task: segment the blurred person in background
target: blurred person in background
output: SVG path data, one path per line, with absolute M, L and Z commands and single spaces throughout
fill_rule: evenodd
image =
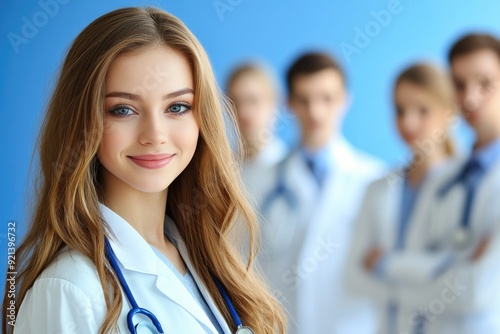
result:
M 414 292 L 414 300 L 421 298 L 426 322 L 425 333 L 453 334 L 500 333 L 500 267 L 498 263 L 500 256 L 500 52 L 500 41 L 495 36 L 484 34 L 469 34 L 456 41 L 450 50 L 448 57 L 455 89 L 456 100 L 464 118 L 477 135 L 470 155 L 456 164 L 438 183 L 437 190 L 430 207 L 430 231 L 428 236 L 429 248 L 436 252 L 449 253 L 449 258 L 442 263 L 442 274 L 424 291 Z
M 358 218 L 350 252 L 348 276 L 349 287 L 358 293 L 369 296 L 378 303 L 379 334 L 420 333 L 425 320 L 418 312 L 420 307 L 408 293 L 408 289 L 419 289 L 418 278 L 428 273 L 422 269 L 422 264 L 436 272 L 440 270 L 438 264 L 446 258 L 447 254 L 435 253 L 428 253 L 426 235 L 428 211 L 424 209 L 433 195 L 432 182 L 450 166 L 451 159 L 455 156 L 455 148 L 449 134 L 449 130 L 455 115 L 453 88 L 448 75 L 435 66 L 424 63 L 418 63 L 407 68 L 398 75 L 394 88 L 395 122 L 400 136 L 412 153 L 407 164 L 390 172 L 369 186 Z M 429 283 L 424 280 L 422 284 Z
M 253 198 L 258 200 L 262 195 L 259 190 L 263 187 L 260 183 L 262 173 L 266 173 L 266 168 L 270 168 L 280 162 L 285 156 L 287 152 L 287 147 L 284 142 L 275 136 L 273 124 L 276 120 L 278 111 L 278 90 L 276 81 L 270 71 L 263 65 L 255 63 L 246 63 L 234 69 L 228 79 L 226 91 L 231 100 L 235 103 L 238 126 L 242 137 L 244 153 L 244 161 L 242 165 L 242 175 L 245 185 Z
M 263 243 L 260 264 L 266 276 L 290 315 L 288 333 L 294 334 L 327 333 L 374 333 L 375 311 L 362 299 L 353 297 L 347 293 L 343 279 L 347 248 L 354 219 L 367 184 L 381 175 L 384 166 L 378 160 L 354 148 L 341 134 L 341 125 L 348 102 L 345 74 L 335 59 L 324 53 L 305 53 L 290 66 L 287 74 L 288 104 L 300 123 L 301 131 L 300 144 L 268 174 L 261 175 L 262 181 L 268 188 L 260 207 L 263 218 L 262 227 Z

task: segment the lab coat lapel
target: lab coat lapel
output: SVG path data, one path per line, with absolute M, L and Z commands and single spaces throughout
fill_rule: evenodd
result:
M 431 181 L 429 187 L 433 187 L 429 195 L 429 201 L 427 205 L 428 210 L 423 210 L 428 212 L 428 219 L 429 224 L 427 226 L 428 246 L 435 248 L 441 248 L 449 245 L 452 240 L 451 236 L 460 225 L 460 220 L 462 213 L 466 193 L 464 188 L 457 183 L 445 193 L 442 193 L 443 187 L 449 184 L 458 174 L 462 169 L 467 160 L 459 159 L 450 163 L 450 167 L 439 177 Z
M 165 224 L 165 228 L 167 235 L 174 239 L 177 245 L 178 250 L 180 253 L 186 265 L 190 271 L 200 291 L 222 329 L 226 334 L 231 334 L 231 331 L 222 314 L 216 305 L 213 299 L 197 272 L 196 269 L 190 259 L 187 247 L 180 235 L 180 234 L 174 222 L 169 218 L 168 218 Z M 204 317 L 210 326 L 214 333 L 217 333 L 215 329 L 212 325 L 209 319 L 207 318 L 205 313 L 203 312 Z
M 399 221 L 402 195 L 404 184 L 404 173 L 403 169 L 397 169 L 384 178 L 384 182 L 379 197 L 383 201 L 380 203 L 384 209 L 378 211 L 382 214 L 380 219 L 374 218 L 380 225 L 375 233 L 380 241 L 379 245 L 386 245 L 387 248 L 392 250 L 395 245 L 397 233 L 399 229 Z
M 477 189 L 473 204 L 471 215 L 471 225 L 473 228 L 481 230 L 483 233 L 487 230 L 493 228 L 492 224 L 498 225 L 500 221 L 492 221 L 492 219 L 500 219 L 498 205 L 491 201 L 498 201 L 500 192 L 500 162 L 494 165 L 489 172 L 487 172 Z
M 345 232 L 345 220 L 354 218 L 344 216 L 340 213 L 346 212 L 353 213 L 353 210 L 346 209 L 351 205 L 349 196 L 345 196 L 345 190 L 351 191 L 352 182 L 353 184 L 351 169 L 355 167 L 355 163 L 351 151 L 342 137 L 335 139 L 330 156 L 329 165 L 329 171 L 324 184 L 319 190 L 315 203 L 316 209 L 308 211 L 313 213 L 309 218 L 312 225 L 309 227 L 311 235 L 327 237 L 328 234 L 335 235 L 338 242 L 346 242 L 342 238 Z M 311 178 L 312 182 L 316 180 Z M 314 239 L 313 242 L 318 242 Z
M 446 175 L 451 175 L 455 176 L 457 172 L 454 160 L 444 166 L 436 167 L 439 169 L 431 171 L 423 183 L 419 192 L 416 201 L 412 210 L 409 226 L 407 242 L 407 246 L 412 249 L 417 249 L 428 248 L 434 246 L 435 239 L 434 232 L 438 223 L 442 225 L 442 223 L 435 221 L 436 212 L 433 209 L 438 202 L 442 207 L 441 201 L 445 200 L 437 193 L 441 187 L 442 181 L 450 178 Z M 457 206 L 455 202 L 453 211 L 456 211 Z M 453 194 L 454 198 L 461 195 L 457 194 Z M 459 211 L 463 207 L 460 204 Z M 458 193 L 462 190 L 458 188 Z M 439 217 L 442 217 L 440 213 Z
M 304 236 L 304 244 L 297 262 L 307 273 L 302 279 L 300 287 L 296 292 L 298 305 L 313 305 L 295 315 L 298 326 L 303 330 L 307 329 L 312 333 L 325 332 L 324 322 L 319 322 L 316 318 L 320 312 L 339 312 L 341 308 L 332 309 L 331 298 L 342 299 L 346 292 L 340 287 L 344 278 L 340 273 L 344 270 L 345 260 L 351 233 L 354 226 L 355 213 L 351 206 L 358 202 L 352 195 L 358 190 L 351 187 L 359 187 L 360 181 L 354 179 L 356 163 L 351 150 L 341 137 L 336 138 L 330 153 L 329 172 L 314 202 L 315 207 L 309 210 L 308 229 Z M 305 267 L 311 264 L 311 267 Z
M 217 334 L 216 330 L 205 312 L 194 297 L 178 279 L 173 272 L 165 267 L 162 273 L 158 276 L 156 284 L 158 290 L 167 296 L 186 310 L 212 333 Z M 188 265 L 191 274 L 195 277 L 194 269 Z M 186 259 L 185 255 L 180 252 L 183 259 Z M 196 284 L 199 284 L 198 280 Z
M 104 205 L 99 203 L 102 217 L 109 227 L 110 239 L 110 243 L 118 261 L 122 264 L 125 269 L 139 272 L 147 274 L 158 275 L 159 265 L 156 255 L 151 248 L 138 232 L 127 222 L 116 213 Z
M 294 207 L 290 207 L 290 203 L 286 202 L 285 198 L 281 196 L 272 204 L 269 212 L 265 212 L 265 220 L 267 225 L 265 225 L 262 232 L 265 243 L 264 248 L 272 251 L 273 256 L 277 257 L 289 252 L 291 247 L 295 247 L 303 237 L 303 231 L 308 224 L 311 218 L 312 207 L 316 201 L 317 189 L 314 180 L 299 151 L 296 149 L 288 159 L 286 167 L 284 171 L 284 182 L 287 189 L 295 198 L 297 203 Z
M 317 194 L 318 187 L 317 182 L 306 163 L 299 149 L 296 149 L 292 154 L 288 165 L 291 167 L 286 170 L 286 184 L 293 187 L 292 191 L 297 194 L 299 198 L 299 202 L 303 208 L 301 210 L 305 211 L 310 204 L 315 201 Z
M 429 219 L 429 212 L 426 208 L 428 207 L 428 201 L 432 199 L 432 193 L 429 192 L 429 189 L 433 184 L 425 179 L 420 189 L 413 207 L 408 224 L 407 234 L 405 237 L 405 248 L 414 249 L 421 249 L 426 247 L 428 242 L 428 231 L 427 231 Z M 401 195 L 400 200 L 402 197 L 402 193 Z
M 110 240 L 111 247 L 116 255 L 117 259 L 123 266 L 127 270 L 156 276 L 156 288 L 170 299 L 182 307 L 213 333 L 218 334 L 208 317 L 196 300 L 170 268 L 160 260 L 151 247 L 132 226 L 117 214 L 102 204 L 100 206 L 103 217 L 107 223 L 111 231 L 112 236 Z M 166 216 L 165 226 L 170 225 L 174 223 Z M 138 304 L 141 306 L 141 295 L 135 295 Z M 188 259 L 185 250 L 184 254 L 179 250 L 184 260 Z M 188 266 L 194 277 L 195 273 L 194 268 Z
M 307 228 L 303 234 L 304 242 L 299 258 L 299 263 L 303 263 L 309 258 L 314 258 L 319 245 L 328 245 L 328 261 L 332 261 L 336 264 L 341 259 L 346 248 L 345 246 L 351 226 L 347 226 L 346 221 L 355 218 L 344 215 L 347 213 L 353 214 L 353 210 L 345 209 L 350 205 L 349 200 L 344 193 L 346 189 L 350 189 L 352 181 L 350 169 L 353 165 L 352 155 L 342 138 L 338 138 L 334 144 L 329 163 L 329 172 L 321 189 L 316 189 L 315 199 L 313 202 L 314 207 L 308 209 L 305 224 Z M 336 270 L 335 266 L 331 265 L 331 270 Z M 311 181 L 316 181 L 311 178 Z

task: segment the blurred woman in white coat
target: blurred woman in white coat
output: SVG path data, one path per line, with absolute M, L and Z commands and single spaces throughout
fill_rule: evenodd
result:
M 228 80 L 226 90 L 228 95 L 235 105 L 236 109 L 236 115 L 239 131 L 242 137 L 243 149 L 242 177 L 245 185 L 250 194 L 251 198 L 258 202 L 262 196 L 262 175 L 269 172 L 270 169 L 284 159 L 288 150 L 284 142 L 275 135 L 275 124 L 279 116 L 278 111 L 278 105 L 279 97 L 277 83 L 270 71 L 264 65 L 256 63 L 248 63 L 236 67 L 231 73 Z
M 400 135 L 411 151 L 411 156 L 407 165 L 393 171 L 369 186 L 358 218 L 350 252 L 349 267 L 347 278 L 350 289 L 362 295 L 369 296 L 378 302 L 379 334 L 421 333 L 426 320 L 419 312 L 419 303 L 411 297 L 411 292 L 428 285 L 431 277 L 436 277 L 450 254 L 429 252 L 427 246 L 429 203 L 435 193 L 434 182 L 448 167 L 455 152 L 449 133 L 450 126 L 455 118 L 453 92 L 450 80 L 444 72 L 429 64 L 416 64 L 403 71 L 397 78 L 394 89 L 394 102 L 396 113 L 396 124 Z
M 306 53 L 297 59 L 288 70 L 287 78 L 289 106 L 299 121 L 302 133 L 300 145 L 269 173 L 261 175 L 262 183 L 266 185 L 266 191 L 260 207 L 262 217 L 263 251 L 259 259 L 263 270 L 290 315 L 288 334 L 329 333 L 365 333 L 367 328 L 372 328 L 372 310 L 364 301 L 353 298 L 347 293 L 342 280 L 347 246 L 351 233 L 354 218 L 358 210 L 366 185 L 382 173 L 383 163 L 353 147 L 341 134 L 341 125 L 348 98 L 344 73 L 338 64 L 330 55 L 321 53 Z
M 83 30 L 69 50 L 49 106 L 40 138 L 40 188 L 32 224 L 17 253 L 16 299 L 4 294 L 3 333 L 184 333 L 189 334 L 284 333 L 284 325 L 278 304 L 252 269 L 253 251 L 245 263 L 238 256 L 228 234 L 236 224 L 244 223 L 251 232 L 256 231 L 256 219 L 240 188 L 225 130 L 223 112 L 213 73 L 203 48 L 183 23 L 169 13 L 153 8 L 124 8 L 103 15 Z M 17 315 L 12 310 L 12 304 L 19 308 Z

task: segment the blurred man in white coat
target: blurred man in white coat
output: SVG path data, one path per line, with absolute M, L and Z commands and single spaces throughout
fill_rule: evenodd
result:
M 296 116 L 301 126 L 301 139 L 299 145 L 267 175 L 262 175 L 262 183 L 267 186 L 260 208 L 263 219 L 263 251 L 260 257 L 260 264 L 265 274 L 289 313 L 289 334 L 329 333 L 374 333 L 374 315 L 369 303 L 351 296 L 346 292 L 343 272 L 354 218 L 357 213 L 366 185 L 383 172 L 383 165 L 377 160 L 355 149 L 340 133 L 342 120 L 348 99 L 344 73 L 338 64 L 331 56 L 321 53 L 306 53 L 294 62 L 287 72 L 288 100 L 289 106 Z
M 438 184 L 437 191 L 430 209 L 429 230 L 429 249 L 435 252 L 448 252 L 452 255 L 442 263 L 443 274 L 433 280 L 429 288 L 414 294 L 415 301 L 420 299 L 421 313 L 427 318 L 424 334 L 473 334 L 477 333 L 488 334 L 500 333 L 500 136 L 500 41 L 494 36 L 483 34 L 470 34 L 459 39 L 452 47 L 449 54 L 449 60 L 458 104 L 464 118 L 474 131 L 476 135 L 474 146 L 469 157 L 455 166 Z

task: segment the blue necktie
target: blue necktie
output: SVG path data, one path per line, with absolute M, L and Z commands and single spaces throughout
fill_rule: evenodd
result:
M 319 186 L 321 186 L 323 182 L 324 176 L 317 163 L 316 163 L 314 158 L 312 158 L 306 157 L 305 159 L 308 167 L 312 174 L 313 174 L 314 178 Z
M 464 185 L 466 190 L 466 194 L 465 203 L 462 217 L 461 226 L 464 228 L 468 228 L 470 224 L 470 219 L 472 208 L 473 201 L 477 187 L 477 186 L 484 175 L 484 170 L 479 162 L 475 159 L 471 159 L 466 165 L 463 172 L 463 176 L 462 181 Z

